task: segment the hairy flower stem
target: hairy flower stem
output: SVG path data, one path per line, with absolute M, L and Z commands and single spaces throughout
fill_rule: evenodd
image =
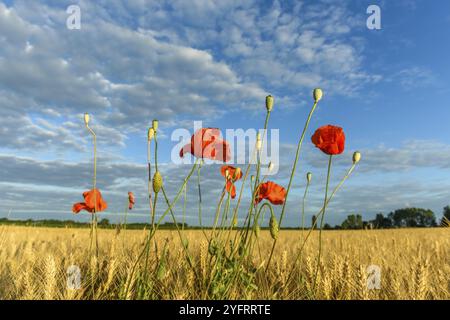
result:
M 184 190 L 183 208 L 182 215 L 182 230 L 184 233 L 186 221 L 186 210 L 187 192 L 187 185 L 185 185 Z
M 94 201 L 94 211 L 91 217 L 91 238 L 90 251 L 92 252 L 93 243 L 95 237 L 95 255 L 98 259 L 98 250 L 99 250 L 98 246 L 97 223 L 97 211 L 98 211 L 96 198 L 97 194 L 96 190 L 97 174 L 97 138 L 95 132 L 90 128 L 88 124 L 86 124 L 86 127 L 89 131 L 93 137 L 93 154 L 94 160 L 93 158 L 94 163 L 93 174 L 93 179 Z
M 307 194 L 309 187 L 310 183 L 311 182 L 307 181 L 307 185 L 306 185 L 304 194 L 302 204 L 301 224 L 301 234 L 303 240 L 304 226 L 305 210 L 305 206 Z
M 242 197 L 244 189 L 245 189 L 245 184 L 247 180 L 250 171 L 251 165 L 251 163 L 255 160 L 256 152 L 256 148 L 253 153 L 252 157 L 248 165 L 245 172 L 244 177 L 242 180 L 242 184 L 240 192 L 237 203 L 234 209 L 233 220 L 236 216 L 237 217 Z M 232 246 L 233 252 L 236 247 L 236 246 L 240 232 L 236 232 L 235 235 Z M 244 220 L 244 225 L 246 224 L 248 217 L 247 215 L 245 222 Z M 253 190 L 251 190 L 252 195 L 253 194 Z
M 315 228 L 317 224 L 318 218 L 323 214 L 324 210 L 324 206 L 323 206 L 316 215 L 317 219 L 314 222 L 314 223 L 309 230 L 304 240 L 303 241 L 299 251 L 292 265 L 292 268 L 290 272 L 289 271 L 289 276 L 286 282 L 286 284 L 288 284 L 294 273 L 295 268 L 298 261 L 301 258 L 303 250 L 307 242 L 307 241 Z M 327 206 L 333 198 L 334 196 L 343 184 L 350 176 L 355 168 L 356 164 L 353 164 L 346 174 L 341 180 L 340 182 L 334 189 L 330 196 L 326 202 Z
M 152 195 L 152 183 L 151 156 L 151 141 L 152 140 L 148 139 L 147 144 L 147 153 L 148 173 L 148 195 L 149 199 L 150 215 L 152 218 L 153 214 Z
M 279 227 L 281 230 L 281 225 L 284 217 L 288 196 L 292 185 L 296 170 L 297 165 L 299 158 L 302 145 L 304 138 L 310 122 L 313 114 L 317 106 L 318 102 L 319 101 L 315 101 L 306 121 L 305 125 L 298 143 L 296 154 L 291 173 L 288 185 L 286 190 L 286 194 L 285 201 L 282 208 L 279 221 Z M 266 273 L 271 262 L 276 244 L 278 243 L 276 239 L 273 243 L 271 251 L 268 262 L 266 268 Z
M 196 161 L 187 176 L 184 180 L 183 184 L 177 193 L 173 201 L 161 216 L 158 220 L 154 228 L 151 229 L 149 233 L 144 247 L 133 266 L 128 277 L 128 280 L 124 292 L 124 296 L 127 297 L 128 295 L 131 284 L 131 280 L 133 279 L 136 269 L 145 253 L 146 253 L 155 234 L 163 220 L 169 212 L 169 211 L 178 201 L 185 186 L 188 182 L 195 170 L 197 166 L 197 161 Z
M 327 175 L 324 200 L 323 211 L 321 217 L 320 227 L 319 232 L 319 248 L 318 253 L 317 264 L 314 278 L 313 287 L 314 295 L 317 282 L 318 273 L 319 273 L 321 255 L 322 251 L 322 232 L 325 214 L 327 205 L 328 193 L 329 182 L 330 178 L 332 161 L 332 155 L 329 156 Z
M 199 224 L 202 232 L 206 239 L 208 240 L 208 235 L 207 235 L 202 223 L 202 202 L 201 183 L 201 168 L 203 164 L 203 160 L 202 162 L 201 160 L 197 170 L 197 175 L 198 195 L 199 200 L 198 205 L 198 214 Z
M 269 120 L 271 111 L 267 111 L 265 121 L 263 133 L 261 140 L 261 149 L 257 151 L 257 164 L 254 184 L 250 207 L 248 215 L 248 219 L 246 228 L 245 228 L 243 240 L 241 243 L 242 246 L 247 246 L 248 235 L 251 224 L 252 218 L 253 210 L 257 211 L 257 205 L 254 204 L 254 200 L 256 196 L 257 191 L 258 191 L 261 161 L 261 152 L 264 146 L 264 138 L 266 135 Z
M 192 259 L 192 258 L 189 254 L 187 247 L 184 245 L 183 238 L 174 214 L 172 207 L 165 191 L 164 185 L 163 187 L 161 187 L 162 192 L 167 204 L 170 213 L 174 224 L 176 228 L 178 236 L 179 236 L 181 244 L 185 253 L 187 260 L 188 263 L 195 275 L 198 276 L 197 271 L 197 270 L 193 264 Z M 184 187 L 186 187 L 186 184 L 184 184 Z

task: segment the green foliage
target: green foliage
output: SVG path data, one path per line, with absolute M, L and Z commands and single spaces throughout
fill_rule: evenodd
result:
M 390 213 L 388 217 L 392 220 L 394 227 L 433 227 L 437 226 L 436 219 L 434 214 L 432 210 L 427 209 L 417 208 L 403 208 L 405 209 L 400 209 Z
M 348 215 L 345 221 L 341 224 L 341 228 L 344 229 L 362 229 L 363 227 L 363 225 L 362 216 L 358 214 L 357 215 L 351 214 L 353 215 Z

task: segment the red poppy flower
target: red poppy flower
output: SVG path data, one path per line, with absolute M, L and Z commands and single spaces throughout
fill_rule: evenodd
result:
M 130 210 L 132 210 L 135 203 L 135 198 L 133 193 L 132 192 L 128 192 L 129 209 Z
M 236 189 L 234 183 L 236 181 L 242 178 L 242 172 L 240 168 L 236 168 L 232 166 L 226 165 L 225 165 L 221 167 L 221 174 L 226 180 L 226 188 L 227 192 L 231 194 L 231 198 L 234 199 L 236 195 Z M 225 175 L 228 170 L 228 176 Z
M 323 152 L 329 155 L 335 155 L 340 154 L 344 151 L 345 143 L 345 135 L 342 128 L 337 126 L 330 125 L 326 125 L 317 129 L 311 139 L 314 145 L 318 148 Z
M 85 202 L 79 203 L 74 204 L 72 210 L 74 213 L 78 213 L 82 210 L 85 210 L 91 213 L 95 212 L 93 211 L 99 212 L 103 211 L 107 209 L 107 204 L 103 199 L 100 190 L 96 189 L 92 189 L 92 190 L 84 192 L 83 195 Z
M 219 160 L 225 162 L 231 159 L 230 145 L 226 141 L 220 138 L 220 130 L 216 128 L 203 128 L 196 131 L 195 133 L 191 138 L 191 143 L 184 146 L 180 151 L 180 157 L 183 157 L 185 153 L 189 152 L 193 155 L 198 158 L 207 158 L 213 160 Z
M 272 204 L 277 205 L 283 204 L 285 202 L 286 194 L 286 189 L 279 185 L 273 182 L 269 181 L 268 182 L 262 183 L 258 186 L 257 193 L 255 197 L 255 203 L 257 204 L 263 200 L 264 199 L 266 199 L 272 203 Z

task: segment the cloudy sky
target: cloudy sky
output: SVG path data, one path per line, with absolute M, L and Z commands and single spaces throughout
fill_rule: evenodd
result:
M 73 219 L 88 221 L 88 214 L 72 215 L 71 205 L 82 200 L 82 192 L 90 188 L 92 173 L 92 146 L 90 137 L 83 124 L 83 114 L 88 111 L 99 140 L 98 184 L 110 207 L 102 216 L 112 220 L 124 214 L 129 190 L 136 194 L 137 205 L 128 220 L 148 221 L 148 207 L 146 199 L 146 131 L 155 117 L 160 121 L 159 158 L 169 197 L 173 197 L 191 166 L 175 164 L 171 156 L 173 148 L 181 142 L 171 140 L 174 130 L 184 128 L 193 131 L 193 121 L 203 121 L 203 125 L 223 130 L 261 128 L 265 117 L 264 97 L 270 93 L 276 98 L 269 129 L 279 129 L 279 171 L 269 179 L 286 186 L 297 141 L 312 103 L 311 92 L 314 87 L 322 87 L 325 95 L 311 123 L 300 161 L 287 211 L 286 224 L 298 225 L 306 171 L 312 171 L 314 176 L 307 207 L 308 218 L 317 211 L 323 197 L 327 157 L 311 145 L 309 138 L 317 127 L 326 124 L 343 126 L 347 137 L 345 153 L 335 158 L 331 186 L 336 185 L 350 165 L 353 150 L 361 151 L 363 159 L 353 175 L 335 197 L 325 220 L 332 224 L 340 223 L 348 213 L 361 213 L 367 220 L 376 214 L 410 206 L 430 208 L 440 217 L 443 207 L 450 204 L 450 63 L 450 2 L 445 0 L 427 1 L 423 0 L 371 1 L 220 1 L 204 0 L 182 1 L 109 0 L 105 1 L 0 1 L 0 190 L 2 195 L 0 217 Z M 203 211 L 205 222 L 210 221 L 223 186 L 217 165 L 205 165 L 202 170 Z M 197 185 L 193 181 L 188 186 L 188 224 L 197 224 Z M 372 3 L 381 7 L 381 30 L 368 30 L 366 9 Z M 81 11 L 81 30 L 70 30 L 66 25 L 69 5 L 78 5 Z

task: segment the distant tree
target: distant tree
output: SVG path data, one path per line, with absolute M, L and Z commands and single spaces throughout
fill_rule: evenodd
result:
M 375 218 L 375 219 L 370 221 L 370 223 L 372 223 L 374 228 L 379 229 L 391 228 L 392 226 L 392 222 L 390 218 L 386 217 L 381 213 L 378 213 Z
M 99 223 L 100 226 L 109 226 L 110 224 L 110 223 L 109 219 L 104 218 L 100 220 Z
M 392 221 L 394 226 L 399 227 L 433 227 L 437 226 L 436 219 L 434 214 L 432 210 L 427 209 L 417 208 L 406 208 L 402 209 L 399 209 L 389 214 L 389 217 Z
M 348 215 L 346 219 L 341 225 L 342 229 L 362 229 L 363 227 L 363 225 L 362 216 L 358 214 L 359 215 L 350 214 L 352 215 Z
M 314 230 L 317 226 L 315 226 L 317 218 L 314 214 L 312 217 L 311 225 Z
M 441 220 L 441 226 L 448 226 L 450 222 L 450 206 L 447 206 L 443 208 L 443 216 Z
M 331 225 L 327 223 L 325 223 L 324 228 L 324 230 L 329 230 L 333 229 Z

